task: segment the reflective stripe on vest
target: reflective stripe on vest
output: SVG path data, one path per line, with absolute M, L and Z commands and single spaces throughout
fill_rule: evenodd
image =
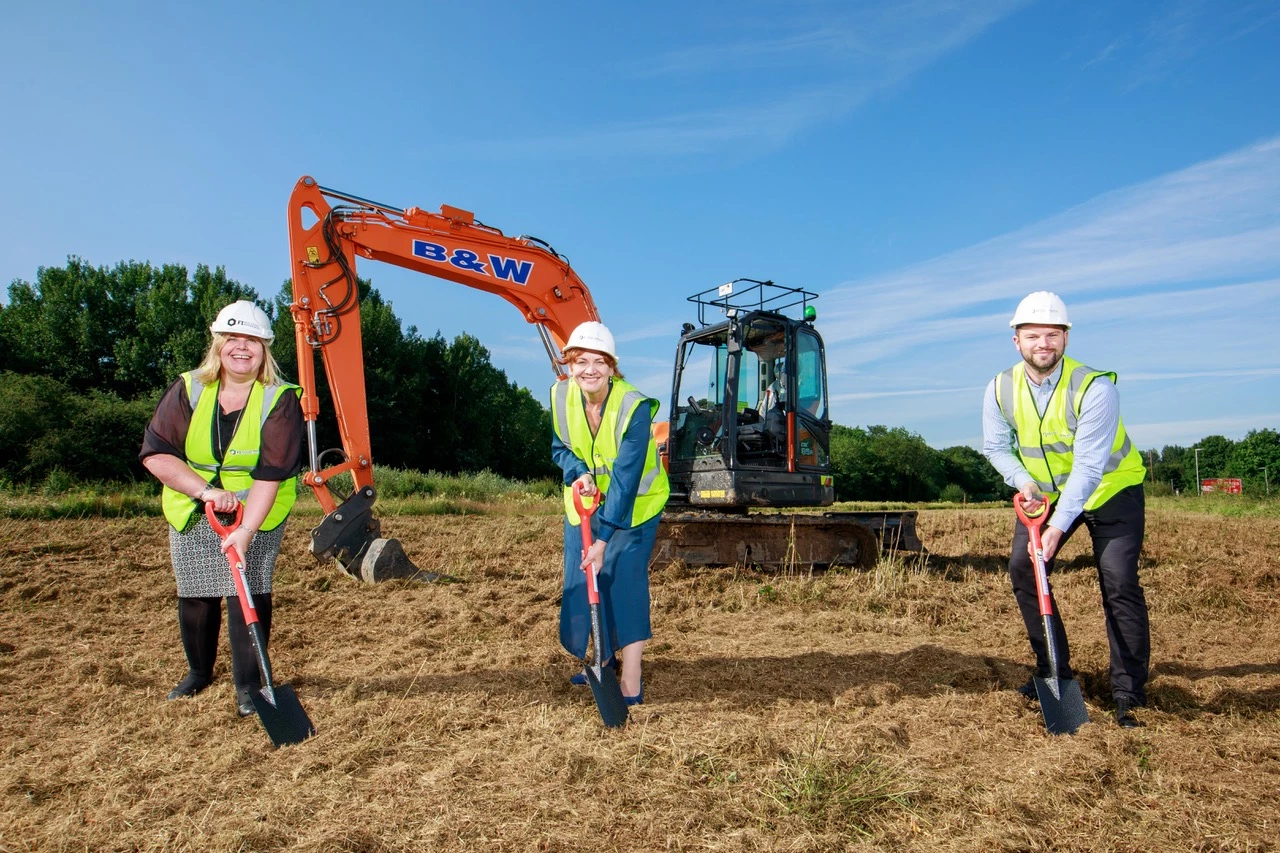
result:
M 602 414 L 600 427 L 593 438 L 587 419 L 581 390 L 571 378 L 558 382 L 551 388 L 553 428 L 560 441 L 588 466 L 601 493 L 607 495 L 620 440 L 624 436 L 632 418 L 642 405 L 649 405 L 655 414 L 659 401 L 647 397 L 632 385 L 616 377 L 611 380 L 611 389 Z M 670 491 L 666 472 L 659 459 L 656 444 L 650 435 L 631 519 L 631 527 L 641 524 L 661 513 Z M 566 516 L 573 526 L 580 525 L 580 519 L 574 506 L 571 487 L 566 486 L 563 491 Z
M 284 383 L 266 386 L 255 381 L 221 464 L 215 459 L 212 438 L 216 414 L 218 383 L 207 388 L 195 378 L 195 371 L 182 374 L 193 413 L 186 435 L 184 449 L 188 466 L 209 483 L 219 476 L 222 488 L 233 491 L 243 503 L 253 483 L 251 474 L 258 464 L 262 429 L 285 389 L 300 393 L 300 386 Z M 203 503 L 166 486 L 162 491 L 162 505 L 166 519 L 177 530 L 184 530 L 192 514 Z M 274 502 L 261 526 L 261 530 L 272 530 L 284 521 L 296 500 L 296 477 L 281 482 Z
M 1103 375 L 1117 382 L 1116 373 L 1096 371 L 1064 355 L 1060 380 L 1051 395 L 1043 416 L 1037 410 L 1032 387 L 1022 363 L 1001 373 L 995 382 L 998 407 L 1015 434 L 1019 458 L 1041 492 L 1052 499 L 1056 499 L 1070 474 L 1074 457 L 1073 448 L 1083 399 L 1093 381 Z M 1100 482 L 1085 503 L 1085 510 L 1096 509 L 1124 488 L 1142 483 L 1146 474 L 1141 455 L 1133 445 L 1120 421 Z

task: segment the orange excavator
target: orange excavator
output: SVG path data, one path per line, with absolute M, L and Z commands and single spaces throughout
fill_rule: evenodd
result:
M 671 477 L 672 497 L 660 527 L 656 555 L 695 564 L 871 564 L 883 546 L 920 551 L 913 512 L 867 513 L 747 513 L 749 507 L 820 507 L 832 504 L 824 350 L 813 324 L 812 293 L 763 281 L 741 279 L 694 296 L 700 324 L 685 323 L 678 346 L 669 418 L 653 428 Z M 365 388 L 356 267 L 357 257 L 377 260 L 495 294 L 513 304 L 537 329 L 557 377 L 564 377 L 560 356 L 572 330 L 581 322 L 600 319 L 590 291 L 563 257 L 544 241 L 524 235 L 511 237 L 477 220 L 472 212 L 445 205 L 438 213 L 383 204 L 319 185 L 312 177 L 302 177 L 294 187 L 288 209 L 295 332 L 310 464 L 302 480 L 312 488 L 325 514 L 313 532 L 311 550 L 320 559 L 332 558 L 348 573 L 371 583 L 402 576 L 430 580 L 437 576 L 417 569 L 396 539 L 383 538 L 372 508 L 376 499 Z M 320 351 L 343 447 L 320 451 L 315 437 L 319 405 L 313 355 Z M 345 496 L 334 489 L 334 477 L 349 473 L 354 488 Z M 788 308 L 801 308 L 802 317 L 788 316 Z

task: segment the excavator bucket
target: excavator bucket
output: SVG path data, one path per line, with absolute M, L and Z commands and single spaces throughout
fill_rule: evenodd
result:
M 377 494 L 371 486 L 356 491 L 333 512 L 325 516 L 312 533 L 311 552 L 320 560 L 332 558 L 344 572 L 367 583 L 373 583 L 402 578 L 426 582 L 445 580 L 445 576 L 421 570 L 410 561 L 399 541 L 380 537 L 380 522 L 373 516 L 372 509 Z

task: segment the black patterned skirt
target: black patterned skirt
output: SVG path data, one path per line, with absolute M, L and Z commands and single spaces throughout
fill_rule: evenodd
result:
M 169 527 L 170 552 L 177 583 L 178 597 L 219 597 L 234 596 L 236 592 L 227 557 L 221 550 L 221 540 L 209 525 L 207 518 L 202 516 L 184 533 Z M 259 531 L 252 539 L 245 560 L 250 595 L 271 593 L 274 568 L 284 534 L 285 522 L 270 531 Z

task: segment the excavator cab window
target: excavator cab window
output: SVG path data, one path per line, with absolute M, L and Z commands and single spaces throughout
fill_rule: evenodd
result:
M 798 331 L 796 344 L 797 356 L 797 411 L 803 412 L 819 421 L 825 420 L 827 416 L 827 405 L 825 387 L 824 359 L 821 341 L 813 332 L 803 328 Z
M 784 464 L 786 457 L 788 394 L 787 326 L 777 321 L 761 317 L 753 320 L 744 328 L 743 347 L 740 356 L 739 416 L 737 426 L 737 454 L 740 459 L 749 460 L 754 464 Z
M 795 408 L 789 389 L 794 385 L 788 323 L 766 316 L 757 316 L 742 324 L 730 323 L 683 343 L 670 459 L 731 456 L 753 466 L 786 467 L 788 454 L 787 414 Z M 819 389 L 818 397 L 824 401 L 820 364 L 818 379 L 801 386 L 806 390 Z M 732 447 L 726 442 L 733 435 Z
M 672 438 L 672 458 L 686 459 L 719 453 L 724 430 L 722 415 L 728 356 L 725 334 L 685 343 L 682 362 L 683 366 L 676 398 L 679 402 L 675 414 L 675 432 Z

